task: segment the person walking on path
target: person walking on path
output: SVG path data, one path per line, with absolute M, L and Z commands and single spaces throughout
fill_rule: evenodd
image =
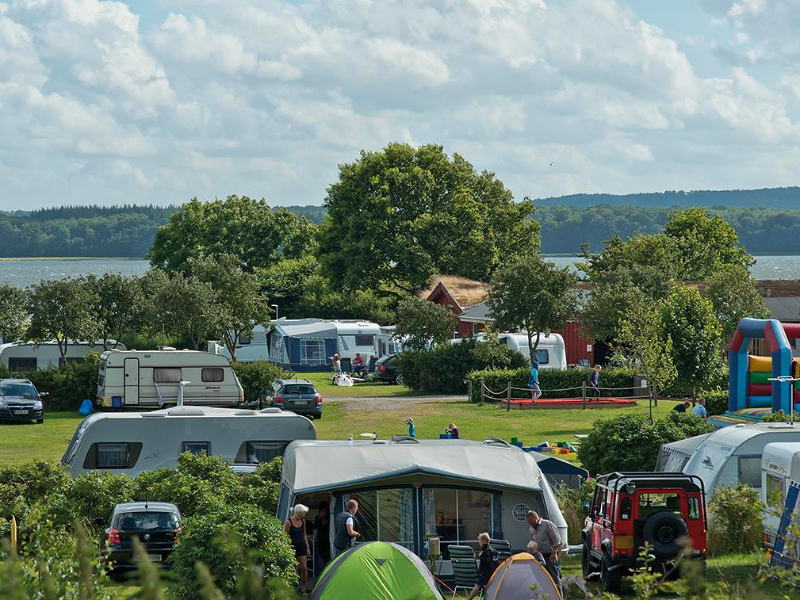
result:
M 405 422 L 408 426 L 408 435 L 415 438 L 416 436 L 416 431 L 414 422 L 412 418 L 408 418 Z
M 529 378 L 528 383 L 528 387 L 530 388 L 532 396 L 532 400 L 535 402 L 542 394 L 539 384 L 538 373 L 539 363 L 535 360 L 531 369 Z
M 355 539 L 362 536 L 356 529 L 358 522 L 356 516 L 358 509 L 358 501 L 351 499 L 346 502 L 346 510 L 336 516 L 335 523 L 335 534 L 334 545 L 337 555 L 345 551 L 351 547 Z
M 697 405 L 692 409 L 692 414 L 699 416 L 706 422 L 708 418 L 708 413 L 705 407 L 705 399 L 700 398 Z
M 600 398 L 599 379 L 602 368 L 600 365 L 595 365 L 588 377 L 589 393 L 589 401 L 590 403 L 594 398 L 599 404 Z
M 539 552 L 544 556 L 546 569 L 553 579 L 559 590 L 562 590 L 561 578 L 560 559 L 562 541 L 554 523 L 546 519 L 542 519 L 535 511 L 527 511 L 526 520 L 530 527 L 529 532 L 532 541 L 536 542 Z
M 295 552 L 295 557 L 299 565 L 300 571 L 300 592 L 304 595 L 308 593 L 307 585 L 308 581 L 308 574 L 307 563 L 309 551 L 309 545 L 307 537 L 305 517 L 310 509 L 306 506 L 298 503 L 292 510 L 290 518 L 285 521 L 284 526 L 284 530 L 289 536 Z

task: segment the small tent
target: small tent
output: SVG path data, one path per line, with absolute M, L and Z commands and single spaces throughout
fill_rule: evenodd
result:
M 357 545 L 336 557 L 321 574 L 310 596 L 312 600 L 336 600 L 356 597 L 360 600 L 382 600 L 389 598 L 396 600 L 442 600 L 434 579 L 429 570 L 419 557 L 400 545 L 387 542 L 371 542 Z
M 562 596 L 552 578 L 542 565 L 534 559 L 532 555 L 526 552 L 522 552 L 511 556 L 498 566 L 487 585 L 484 596 L 485 600 L 519 600 L 531 598 L 548 598 L 552 600 L 561 600 Z

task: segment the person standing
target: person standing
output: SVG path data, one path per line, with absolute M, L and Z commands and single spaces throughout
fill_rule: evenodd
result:
M 315 532 L 315 545 L 322 568 L 329 563 L 331 559 L 330 542 L 330 515 L 328 502 L 322 501 L 318 507 L 318 512 L 314 520 L 313 528 Z M 321 572 L 320 568 L 317 572 Z
M 468 596 L 468 600 L 472 600 L 481 590 L 485 588 L 494 572 L 499 564 L 497 552 L 489 545 L 490 537 L 488 533 L 481 533 L 478 537 L 478 541 L 480 545 L 478 572 L 478 578 L 476 583 Z
M 700 398 L 697 405 L 692 409 L 692 414 L 701 417 L 705 421 L 707 421 L 708 417 L 707 409 L 705 407 L 705 400 L 702 398 Z
M 408 426 L 408 435 L 415 438 L 416 436 L 416 431 L 414 422 L 412 418 L 408 418 L 405 422 Z
M 532 396 L 532 400 L 535 402 L 541 395 L 541 390 L 539 384 L 538 374 L 539 363 L 535 360 L 531 369 L 529 378 L 528 383 L 528 387 L 530 388 Z
M 589 391 L 590 389 L 589 398 L 590 403 L 594 399 L 598 402 L 600 401 L 600 397 L 599 380 L 600 372 L 602 368 L 600 365 L 595 365 L 588 377 Z
M 532 541 L 536 542 L 539 551 L 544 557 L 546 569 L 559 589 L 562 590 L 561 580 L 560 559 L 562 541 L 558 532 L 557 528 L 553 522 L 542 518 L 534 511 L 527 511 L 526 520 L 530 527 L 529 532 Z
M 292 510 L 290 518 L 285 521 L 284 526 L 284 530 L 289 536 L 295 552 L 295 556 L 300 568 L 300 591 L 303 595 L 308 593 L 307 585 L 308 581 L 308 574 L 307 563 L 309 551 L 309 545 L 307 537 L 305 517 L 310 509 L 306 506 L 298 503 Z
M 341 362 L 340 358 L 338 354 L 334 354 L 332 361 L 332 365 L 333 371 L 337 375 L 341 373 Z
M 345 551 L 351 547 L 355 539 L 362 536 L 356 529 L 358 524 L 356 516 L 358 509 L 358 502 L 353 499 L 349 499 L 346 504 L 346 510 L 336 516 L 335 523 L 335 534 L 334 545 L 337 555 Z

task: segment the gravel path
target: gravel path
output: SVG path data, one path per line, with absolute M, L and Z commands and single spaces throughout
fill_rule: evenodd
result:
M 325 397 L 324 402 L 341 402 L 345 403 L 346 407 L 366 411 L 393 410 L 399 408 L 415 404 L 439 401 L 454 400 L 467 401 L 467 395 L 429 395 L 427 396 L 408 396 L 386 397 L 351 397 L 347 398 L 343 397 Z

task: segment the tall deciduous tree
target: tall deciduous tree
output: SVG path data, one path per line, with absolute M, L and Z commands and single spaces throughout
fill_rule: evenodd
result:
M 712 303 L 701 296 L 698 290 L 685 286 L 677 286 L 659 305 L 662 337 L 661 342 L 666 343 L 669 337 L 672 343 L 672 360 L 677 371 L 677 380 L 685 389 L 690 390 L 693 398 L 697 398 L 697 390 L 711 382 L 721 366 L 720 346 L 721 342 L 721 326 L 715 315 Z
M 395 331 L 395 338 L 402 341 L 413 349 L 420 350 L 430 343 L 444 343 L 453 337 L 453 332 L 457 322 L 457 318 L 449 308 L 418 298 L 409 298 L 399 303 L 397 311 L 397 323 Z
M 634 283 L 632 278 L 625 272 L 619 272 L 619 277 L 605 277 L 591 289 L 590 294 L 581 309 L 580 325 L 582 334 L 587 337 L 608 342 L 621 341 L 622 331 L 624 325 L 629 318 L 647 298 L 646 294 Z
M 242 336 L 251 336 L 255 325 L 268 322 L 270 315 L 269 300 L 261 293 L 258 278 L 254 274 L 246 272 L 240 268 L 238 259 L 231 255 L 225 254 L 218 257 L 208 257 L 190 260 L 191 273 L 212 287 L 215 294 L 215 306 L 218 312 L 217 319 L 225 345 L 234 361 L 236 360 L 236 349 Z
M 188 271 L 189 259 L 227 254 L 235 256 L 244 270 L 250 271 L 259 267 L 266 268 L 285 258 L 299 258 L 314 249 L 316 227 L 309 221 L 284 208 L 271 209 L 263 199 L 259 200 L 232 195 L 223 200 L 218 199 L 205 203 L 195 198 L 183 205 L 157 233 L 151 250 L 148 256 L 154 266 L 168 270 Z
M 154 315 L 164 332 L 177 336 L 189 336 L 195 350 L 199 349 L 201 342 L 208 339 L 209 335 L 220 330 L 220 310 L 216 303 L 216 293 L 210 284 L 193 276 L 186 276 L 178 271 L 169 277 L 155 276 L 147 283 L 157 289 L 154 301 Z
M 577 282 L 577 278 L 568 267 L 560 268 L 536 255 L 518 259 L 498 270 L 493 279 L 488 303 L 495 327 L 500 330 L 524 329 L 527 333 L 531 362 L 535 361 L 535 351 L 539 344 L 541 333 L 562 327 L 564 322 L 574 316 L 577 308 L 577 297 L 573 288 Z
M 115 340 L 112 347 L 116 348 L 122 335 L 127 331 L 133 331 L 139 329 L 143 324 L 143 316 L 146 310 L 145 299 L 139 279 L 135 277 L 128 277 L 115 273 L 107 273 L 100 277 L 88 276 L 88 284 L 93 290 L 96 300 L 93 310 L 97 319 L 99 334 L 103 341 L 103 346 L 106 351 L 109 347 L 109 340 L 113 336 Z
M 92 309 L 97 303 L 96 293 L 85 277 L 73 279 L 53 280 L 44 280 L 32 286 L 28 299 L 28 310 L 30 314 L 30 322 L 26 336 L 37 343 L 56 339 L 62 360 L 66 358 L 67 342 L 81 340 L 94 341 L 101 331 Z
M 528 200 L 515 204 L 512 195 L 492 173 L 477 171 L 457 153 L 450 159 L 438 144 L 414 148 L 407 144 L 392 143 L 379 152 L 362 152 L 358 161 L 340 166 L 338 181 L 330 186 L 325 200 L 328 216 L 322 227 L 319 250 L 320 262 L 336 288 L 402 290 L 407 294 L 415 293 L 424 287 L 431 275 L 438 273 L 455 274 L 486 281 L 503 262 L 539 249 L 538 223 L 532 220 L 533 204 Z
M 27 296 L 25 290 L 6 284 L 0 284 L 0 339 L 5 338 L 11 338 L 15 339 L 20 336 L 28 314 L 26 304 Z
M 714 312 L 722 327 L 722 340 L 724 344 L 731 339 L 736 330 L 741 319 L 745 317 L 760 318 L 767 318 L 771 315 L 764 300 L 758 292 L 755 280 L 746 267 L 739 265 L 726 265 L 719 268 L 708 280 L 704 295 L 712 303 Z

